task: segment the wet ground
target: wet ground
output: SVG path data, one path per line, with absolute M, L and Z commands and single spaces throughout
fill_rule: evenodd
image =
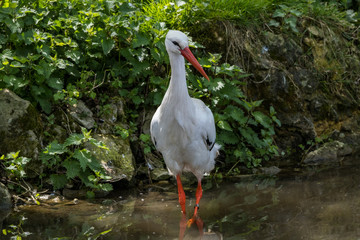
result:
M 328 239 L 360 239 L 360 165 L 353 165 L 319 170 L 319 168 L 308 169 L 305 173 L 296 172 L 282 173 L 276 177 L 266 176 L 252 176 L 235 178 L 221 182 L 208 179 L 204 181 L 204 191 L 200 206 L 199 214 L 203 227 L 202 239 Z M 3 223 L 2 228 L 29 234 L 25 239 L 118 239 L 122 240 L 153 239 L 178 239 L 180 228 L 186 224 L 181 214 L 175 185 L 171 185 L 164 188 L 155 187 L 149 188 L 146 192 L 122 195 L 120 189 L 111 198 L 97 200 L 93 202 L 81 200 L 75 201 L 71 200 L 55 204 L 36 206 L 23 206 L 19 208 L 19 212 L 12 212 Z M 193 211 L 196 186 L 192 186 L 186 191 L 188 218 Z M 199 227 L 194 223 L 190 228 L 186 227 L 184 239 L 200 239 Z M 8 232 L 8 236 L 0 235 L 0 239 L 9 239 L 12 235 Z

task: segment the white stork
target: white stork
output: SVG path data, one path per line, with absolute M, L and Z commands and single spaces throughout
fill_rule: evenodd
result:
M 150 128 L 152 140 L 157 150 L 161 152 L 168 169 L 170 173 L 176 176 L 179 196 L 179 202 L 183 213 L 185 216 L 185 195 L 181 181 L 180 176 L 183 171 L 190 171 L 198 178 L 198 186 L 196 192 L 196 203 L 193 217 L 197 216 L 197 212 L 199 207 L 199 202 L 202 196 L 201 180 L 204 174 L 211 171 L 214 167 L 215 159 L 221 146 L 215 143 L 216 133 L 214 119 L 212 112 L 200 99 L 190 98 L 187 87 L 184 56 L 207 80 L 210 80 L 188 47 L 188 39 L 186 35 L 180 31 L 170 30 L 166 37 L 165 44 L 169 56 L 171 68 L 171 78 L 170 83 L 161 104 L 156 111 L 152 119 Z

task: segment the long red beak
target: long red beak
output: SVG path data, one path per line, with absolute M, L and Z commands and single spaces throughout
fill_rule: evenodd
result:
M 191 63 L 209 82 L 209 78 L 202 67 L 201 66 L 195 57 L 190 50 L 189 47 L 185 47 L 184 49 L 180 49 L 180 51 L 183 57 Z

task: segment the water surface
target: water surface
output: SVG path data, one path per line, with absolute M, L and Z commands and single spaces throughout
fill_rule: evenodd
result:
M 355 165 L 319 170 L 319 168 L 309 169 L 305 173 L 295 172 L 283 173 L 277 176 L 253 176 L 234 178 L 227 181 L 219 182 L 209 179 L 205 179 L 203 197 L 200 203 L 199 216 L 203 224 L 203 239 L 346 239 L 360 239 L 360 165 Z M 71 200 L 59 203 L 37 206 L 21 206 L 18 212 L 11 213 L 3 223 L 3 228 L 7 228 L 11 225 L 16 225 L 19 232 L 27 232 L 32 234 L 22 239 L 97 239 L 152 239 L 178 239 L 181 224 L 185 225 L 181 214 L 175 185 L 171 184 L 164 187 L 149 187 L 146 191 L 123 195 L 120 190 L 107 199 L 99 199 L 93 202 L 82 200 L 75 201 Z M 196 186 L 187 186 L 187 217 L 191 217 L 194 203 Z M 197 225 L 193 224 L 190 228 L 186 228 L 184 239 L 199 239 L 199 230 Z M 10 239 L 10 233 L 6 236 L 0 235 L 2 239 Z

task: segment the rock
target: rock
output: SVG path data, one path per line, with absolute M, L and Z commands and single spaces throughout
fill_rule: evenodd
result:
M 315 36 L 320 38 L 324 38 L 324 32 L 320 29 L 318 27 L 311 25 L 313 26 L 309 26 L 307 29 L 311 34 Z
M 66 129 L 58 125 L 54 124 L 47 130 L 52 138 L 51 139 L 49 142 L 51 142 L 55 140 L 61 143 L 63 143 L 66 139 L 68 136 Z
M 310 138 L 313 139 L 317 136 L 313 122 L 311 118 L 304 115 L 299 112 L 293 114 L 279 113 L 278 116 L 283 126 L 285 126 L 288 128 L 294 128 L 296 129 L 304 135 L 305 135 Z
M 100 118 L 99 122 L 99 126 L 98 130 L 99 130 L 101 134 L 110 134 L 114 133 L 115 125 L 124 125 L 120 127 L 122 127 L 126 129 L 130 128 L 123 122 L 126 122 L 126 118 L 124 110 L 124 104 L 122 99 L 118 97 L 114 97 L 109 101 L 110 103 L 105 105 L 101 107 L 97 106 L 99 113 Z
M 156 168 L 152 171 L 151 172 L 151 176 L 152 180 L 158 181 L 165 180 L 169 179 L 171 177 L 168 171 L 168 170 L 161 168 Z
M 144 122 L 142 128 L 143 133 L 146 134 L 150 135 L 150 126 L 152 118 L 155 113 L 155 110 L 147 112 L 146 111 Z
M 295 67 L 289 70 L 292 75 L 292 77 L 297 86 L 303 90 L 305 94 L 312 94 L 318 87 L 320 83 L 319 82 L 318 78 L 316 77 L 316 73 L 312 72 L 311 70 L 298 67 Z
M 268 51 L 272 59 L 278 60 L 284 62 L 290 66 L 292 66 L 298 59 L 303 53 L 303 51 L 301 47 L 292 39 L 284 39 L 283 35 L 278 35 L 271 32 L 266 32 L 265 35 L 265 43 L 266 43 L 268 47 Z
M 77 122 L 81 125 L 88 129 L 90 129 L 94 127 L 95 121 L 92 116 L 93 116 L 93 114 L 89 108 L 85 105 L 83 101 L 79 100 L 76 104 L 70 106 L 69 111 L 70 114 L 74 119 Z
M 131 181 L 135 173 L 135 169 L 134 158 L 131 150 L 129 141 L 116 136 L 110 135 L 94 134 L 93 137 L 97 140 L 102 141 L 110 150 L 101 149 L 90 144 L 87 144 L 86 147 L 100 162 L 106 171 L 108 175 L 112 177 L 112 181 L 118 181 L 124 179 Z
M 42 126 L 40 116 L 34 107 L 30 102 L 22 99 L 8 89 L 0 90 L 0 107 L 1 111 L 0 116 L 0 155 L 12 152 L 20 151 L 20 155 L 34 159 L 38 158 L 39 151 L 41 143 L 41 138 Z
M 65 188 L 64 188 L 62 192 L 62 194 L 65 198 L 70 199 L 85 199 L 86 197 L 87 190 L 85 189 L 76 190 Z
M 348 145 L 342 142 L 338 141 L 332 141 L 334 142 L 329 142 L 324 144 L 324 145 L 317 149 L 307 154 L 303 162 L 306 164 L 310 164 L 317 165 L 321 164 L 338 163 L 341 161 L 344 156 L 349 155 L 352 153 L 352 148 Z
M 341 130 L 343 132 L 354 133 L 355 131 L 355 133 L 360 131 L 360 126 L 358 122 L 358 116 L 354 116 L 356 117 L 349 118 L 342 122 L 340 131 Z
M 8 210 L 12 208 L 12 201 L 11 196 L 8 190 L 4 184 L 0 183 L 0 211 L 4 211 Z
M 270 166 L 272 167 L 264 167 L 260 168 L 261 172 L 266 175 L 272 175 L 270 176 L 274 175 L 279 174 L 277 173 L 281 172 L 281 169 L 275 166 Z
M 12 203 L 11 196 L 6 186 L 1 183 L 0 184 L 0 229 L 3 229 L 2 226 L 4 220 L 11 212 L 12 207 Z

